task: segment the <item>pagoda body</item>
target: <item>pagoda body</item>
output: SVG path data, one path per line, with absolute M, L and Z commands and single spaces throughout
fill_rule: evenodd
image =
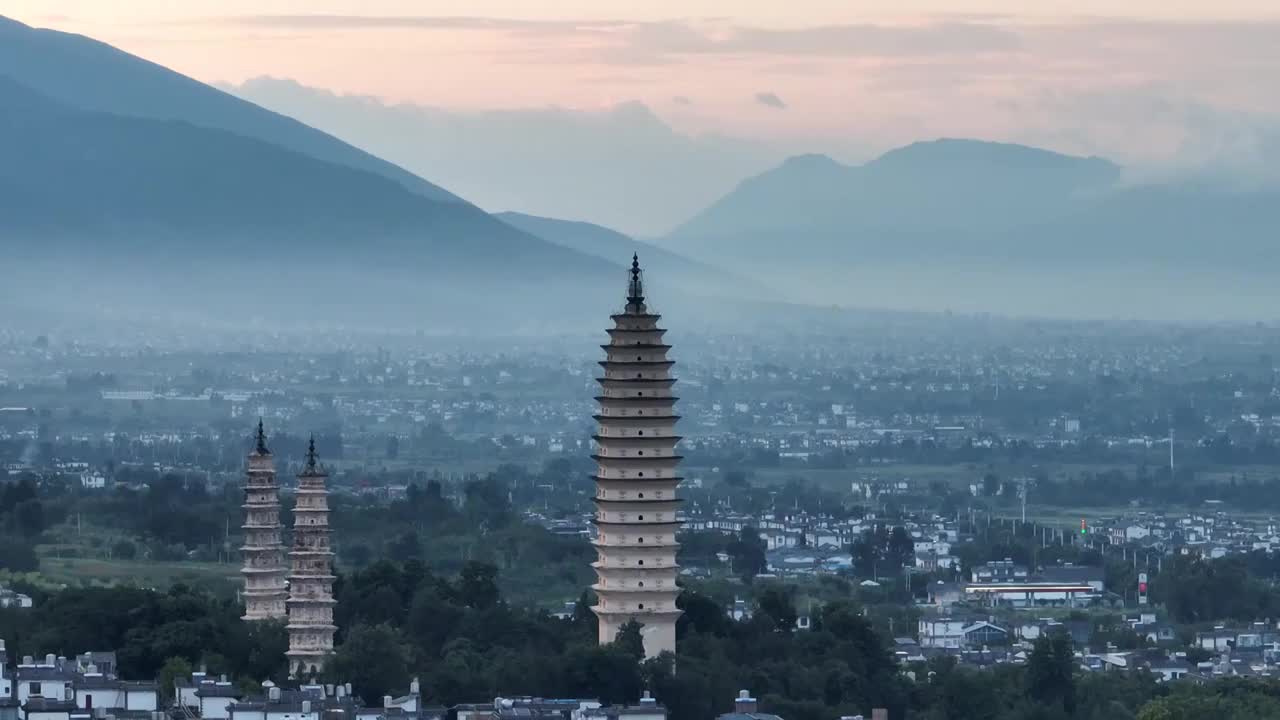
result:
M 291 562 L 288 599 L 288 621 L 289 647 L 287 655 L 291 675 L 298 677 L 311 677 L 322 671 L 333 651 L 333 639 L 336 628 L 333 622 L 333 600 L 332 588 L 335 578 L 332 572 L 333 553 L 330 544 L 327 474 L 316 462 L 315 443 L 311 438 L 306 466 L 298 478 L 294 512 L 293 546 L 289 555 Z
M 240 548 L 243 564 L 241 573 L 244 577 L 243 599 L 245 604 L 244 620 L 253 621 L 284 618 L 286 614 L 286 577 L 285 552 L 281 537 L 282 529 L 279 520 L 280 505 L 273 459 L 266 445 L 263 424 L 259 421 L 254 450 L 248 455 L 246 477 L 244 488 L 244 545 Z
M 593 565 L 598 577 L 593 589 L 599 601 L 592 609 L 599 619 L 599 643 L 613 642 L 620 628 L 632 619 L 640 623 L 647 658 L 675 649 L 675 625 L 680 612 L 676 605 L 678 567 L 676 561 L 679 500 L 676 496 L 679 437 L 675 433 L 672 361 L 666 359 L 670 346 L 663 343 L 664 330 L 658 326 L 660 316 L 649 312 L 644 301 L 643 280 L 637 257 L 633 258 L 625 310 L 612 316 L 613 323 L 599 382 L 596 446 L 595 513 L 597 561 Z

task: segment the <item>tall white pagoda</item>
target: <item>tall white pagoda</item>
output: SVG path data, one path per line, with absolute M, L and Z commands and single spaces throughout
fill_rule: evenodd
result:
M 244 488 L 244 545 L 240 548 L 243 564 L 241 572 L 244 577 L 243 599 L 245 604 L 245 621 L 285 618 L 286 614 L 285 552 L 281 537 L 282 528 L 279 519 L 280 505 L 273 459 L 267 447 L 263 423 L 259 420 L 256 433 L 256 447 L 248 454 L 246 477 Z
M 632 258 L 625 309 L 611 316 L 614 323 L 601 365 L 598 423 L 595 460 L 597 464 L 595 506 L 597 582 L 592 586 L 599 603 L 592 608 L 599 620 L 599 643 L 613 642 L 620 628 L 630 621 L 640 622 L 646 657 L 675 649 L 675 625 L 679 615 L 676 558 L 679 502 L 676 446 L 680 439 L 675 432 L 672 362 L 666 358 L 670 347 L 662 341 L 665 330 L 658 326 L 660 316 L 649 312 L 644 301 L 643 274 L 636 256 Z
M 309 442 L 306 466 L 298 478 L 294 512 L 293 547 L 289 555 L 291 562 L 288 598 L 288 620 L 289 648 L 286 654 L 291 675 L 295 677 L 311 677 L 322 671 L 333 652 L 333 639 L 336 628 L 333 621 L 333 576 L 330 539 L 327 474 L 317 462 L 314 437 Z

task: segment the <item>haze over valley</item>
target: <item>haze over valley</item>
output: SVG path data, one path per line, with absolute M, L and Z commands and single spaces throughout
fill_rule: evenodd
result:
M 1017 316 L 1203 321 L 1267 319 L 1277 297 L 1275 236 L 1280 224 L 1280 191 L 1264 176 L 1222 173 L 1213 162 L 1175 173 L 1023 145 L 956 138 L 924 139 L 876 155 L 868 143 L 813 138 L 854 163 L 820 153 L 794 154 L 795 139 L 677 130 L 641 102 L 624 103 L 607 110 L 452 111 L 339 94 L 268 76 L 212 87 L 87 37 L 0 20 L 0 108 L 5 112 L 3 250 L 21 267 L 16 303 L 77 312 L 77 298 L 51 290 L 62 277 L 100 299 L 84 311 L 174 312 L 218 325 L 246 315 L 276 323 L 307 308 L 318 322 L 481 334 L 581 328 L 578 309 L 610 298 L 632 253 L 642 253 L 669 309 L 684 311 L 710 326 L 769 318 L 826 323 L 832 306 L 862 310 L 983 313 Z M 533 311 L 515 318 L 510 298 Z

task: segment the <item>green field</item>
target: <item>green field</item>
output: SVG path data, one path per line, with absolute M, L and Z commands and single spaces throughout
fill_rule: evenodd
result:
M 140 587 L 163 589 L 175 583 L 180 583 L 217 590 L 232 590 L 240 579 L 238 565 L 182 561 L 170 562 L 110 560 L 87 558 L 68 558 L 42 557 L 39 572 L 46 582 L 61 585 L 80 586 L 132 585 Z

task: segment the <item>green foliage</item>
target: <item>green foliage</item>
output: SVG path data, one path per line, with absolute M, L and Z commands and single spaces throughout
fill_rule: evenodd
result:
M 34 538 L 40 535 L 45 528 L 45 517 L 44 506 L 38 499 L 28 499 L 17 504 L 12 511 L 19 531 L 25 538 Z
M 623 624 L 617 633 L 614 642 L 614 646 L 629 655 L 637 662 L 643 661 L 645 653 L 642 632 L 642 624 L 633 619 Z
M 122 540 L 113 544 L 111 549 L 112 557 L 123 560 L 131 560 L 135 558 L 137 554 L 137 548 L 134 543 L 126 540 Z
M 795 606 L 794 598 L 795 592 L 794 586 L 784 586 L 777 584 L 771 584 L 758 595 L 757 604 L 757 611 L 765 615 L 773 622 L 775 629 L 784 632 L 790 632 L 795 629 L 798 615 Z
M 244 608 L 238 603 L 194 591 L 180 584 L 163 593 L 135 588 L 68 589 L 53 593 L 28 610 L 0 609 L 0 637 L 6 637 L 10 653 L 39 655 L 53 649 L 76 648 L 65 652 L 78 652 L 91 649 L 116 649 L 121 675 L 135 678 L 156 678 L 164 664 L 178 657 L 192 664 L 207 662 L 211 671 L 281 681 L 286 676 L 283 655 L 287 642 L 282 623 L 246 623 L 239 620 Z
M 1208 717 L 1217 720 L 1250 720 L 1280 717 L 1280 689 L 1274 681 L 1228 679 L 1203 686 L 1179 685 L 1167 696 L 1154 699 L 1144 705 L 1136 715 L 1137 720 L 1201 720 Z
M 26 541 L 14 538 L 6 538 L 0 537 L 0 569 L 16 572 L 33 572 L 39 568 L 39 561 L 33 545 Z
M 1074 660 L 1071 639 L 1066 632 L 1057 632 L 1037 639 L 1027 663 L 1027 691 L 1029 698 L 1039 705 L 1060 707 L 1069 713 L 1074 710 L 1075 704 Z
M 182 678 L 190 678 L 193 668 L 191 662 L 182 657 L 172 657 L 165 660 L 159 671 L 157 678 L 162 701 L 167 701 L 172 698 L 176 680 Z
M 914 544 L 907 532 L 900 526 L 889 529 L 884 526 L 878 526 L 866 532 L 850 546 L 850 550 L 853 557 L 854 570 L 859 576 L 868 577 L 894 576 L 901 572 L 903 567 L 911 563 L 914 556 Z
M 494 607 L 500 601 L 500 593 L 497 583 L 497 568 L 479 562 L 470 562 L 463 568 L 459 578 L 458 590 L 467 606 L 478 609 L 485 609 Z
M 1226 618 L 1244 621 L 1280 615 L 1280 599 L 1265 582 L 1250 576 L 1247 561 L 1239 557 L 1227 557 L 1211 560 L 1188 556 L 1176 556 L 1152 582 L 1153 601 L 1165 603 L 1172 620 L 1186 624 L 1217 621 Z
M 334 682 L 351 682 L 355 690 L 367 704 L 375 707 L 381 704 L 383 696 L 401 693 L 406 689 L 410 680 L 409 671 L 409 653 L 401 642 L 399 633 L 389 624 L 370 625 L 360 624 L 350 629 L 344 642 L 338 647 L 334 657 L 325 674 Z
M 418 676 L 429 701 L 447 705 L 506 695 L 599 697 L 603 702 L 631 703 L 647 688 L 669 709 L 672 720 L 704 720 L 730 710 L 737 690 L 748 687 L 762 702 L 763 710 L 794 720 L 824 720 L 886 706 L 892 718 L 931 720 L 1164 720 L 1280 717 L 1280 683 L 1217 681 L 1205 686 L 1157 684 L 1147 673 L 1079 673 L 1066 633 L 1039 639 L 1025 666 L 1005 665 L 980 671 L 958 666 L 948 657 L 902 669 L 891 654 L 888 637 L 853 600 L 835 596 L 815 611 L 812 630 L 791 631 L 796 588 L 772 583 L 758 589 L 756 614 L 748 623 L 728 620 L 721 601 L 690 587 L 680 595 L 679 654 L 643 660 L 642 626 L 628 622 L 612 643 L 600 647 L 588 592 L 573 617 L 564 620 L 506 603 L 498 591 L 501 578 L 495 567 L 472 563 L 455 576 L 438 575 L 416 560 L 398 563 L 383 560 L 340 578 L 336 585 L 339 643 L 326 674 L 331 681 L 350 681 L 369 704 L 404 690 L 411 677 Z M 157 677 L 166 684 L 200 662 L 250 688 L 267 679 L 284 682 L 287 635 L 283 622 L 241 622 L 241 605 L 178 585 L 164 593 L 130 588 L 70 589 L 53 593 L 29 610 L 0 609 L 0 632 L 16 655 L 116 647 L 122 675 L 133 678 Z
M 738 536 L 726 549 L 727 553 L 731 556 L 735 572 L 747 582 L 767 569 L 766 548 L 764 540 L 760 538 L 756 529 L 746 525 L 740 531 Z

